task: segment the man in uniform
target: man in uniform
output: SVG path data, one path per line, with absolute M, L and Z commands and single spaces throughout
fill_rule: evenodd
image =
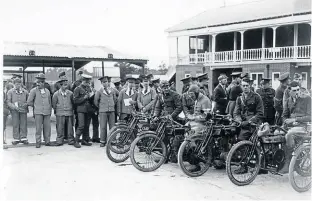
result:
M 134 78 L 130 75 L 128 75 L 126 76 L 127 88 L 122 89 L 119 93 L 119 94 L 117 102 L 117 112 L 120 120 L 125 120 L 131 113 L 131 109 L 135 108 L 136 102 L 137 104 L 137 99 L 138 93 L 134 90 L 135 86 L 135 82 L 136 78 Z
M 219 111 L 219 115 L 220 114 L 224 115 L 225 113 L 228 101 L 228 96 L 226 90 L 227 76 L 225 75 L 221 75 L 218 77 L 219 83 L 217 86 L 214 90 L 213 95 L 215 103 L 214 112 L 215 112 Z
M 163 92 L 159 94 L 157 102 L 155 106 L 154 116 L 155 118 L 153 119 L 157 120 L 159 116 L 167 116 L 172 119 L 177 121 L 178 116 L 181 112 L 183 109 L 180 95 L 174 91 L 170 90 L 170 86 L 168 81 L 162 80 L 160 84 L 162 91 Z M 174 154 L 169 157 L 171 162 L 176 163 L 177 161 L 177 155 L 179 147 L 177 142 L 179 142 L 179 138 L 175 137 L 173 144 L 173 153 Z
M 157 79 L 153 79 L 152 81 L 153 87 L 157 94 L 161 93 L 161 90 L 159 84 L 160 86 L 160 79 L 159 78 Z
M 298 82 L 292 81 L 289 86 L 289 93 L 290 97 L 286 101 L 285 105 L 283 109 L 282 120 L 283 118 L 283 123 L 289 127 L 292 127 L 288 131 L 285 137 L 286 139 L 286 157 L 285 164 L 290 164 L 289 163 L 291 159 L 291 154 L 295 146 L 295 141 L 293 140 L 297 137 L 301 137 L 308 134 L 306 130 L 305 125 L 309 122 L 311 122 L 311 97 L 301 90 Z M 288 167 L 289 166 L 285 165 L 283 169 L 279 172 L 284 173 L 288 172 Z
M 93 110 L 91 103 L 93 95 L 94 97 L 94 93 L 92 90 L 90 86 L 90 84 L 92 77 L 88 75 L 82 73 L 81 78 L 81 84 L 74 89 L 74 94 L 73 99 L 75 106 L 76 104 L 76 108 L 78 119 L 78 126 L 76 132 L 75 140 L 75 144 L 74 147 L 79 148 L 83 145 L 90 146 L 93 144 L 89 142 L 88 143 L 89 138 L 88 133 L 89 135 L 89 127 L 91 119 L 90 114 L 90 113 L 95 111 Z M 80 136 L 82 136 L 82 138 L 81 145 L 79 143 Z
M 155 90 L 149 86 L 149 81 L 148 77 L 143 75 L 142 77 L 143 81 L 143 88 L 138 94 L 137 105 L 138 103 L 138 109 L 142 111 L 144 113 L 151 113 L 152 110 L 154 105 L 155 105 L 155 102 L 157 94 Z
M 120 92 L 122 88 L 120 84 L 120 81 L 115 81 L 117 82 L 114 82 L 115 87 L 118 92 L 118 96 L 119 95 L 119 91 Z
M 283 105 L 283 99 L 284 91 L 287 90 L 287 87 L 290 83 L 290 77 L 288 71 L 287 73 L 283 73 L 279 78 L 280 84 L 275 93 L 274 102 L 274 106 L 276 111 L 275 118 L 275 124 L 278 125 L 282 125 L 282 121 Z
M 103 86 L 100 90 L 96 92 L 94 100 L 94 104 L 99 108 L 100 124 L 100 147 L 104 147 L 106 145 L 107 139 L 107 124 L 109 124 L 109 129 L 110 129 L 114 126 L 115 122 L 115 107 L 117 100 L 116 94 L 114 92 L 109 86 L 108 81 L 108 76 L 104 76 L 104 77 L 99 78 Z
M 73 82 L 71 87 L 71 91 L 74 93 L 75 88 L 79 86 L 82 82 L 82 77 L 81 77 L 83 73 L 84 72 L 80 70 L 79 72 L 78 70 L 77 80 Z M 75 125 L 76 126 L 74 126 L 77 133 L 78 121 L 78 115 L 76 109 L 76 104 L 74 104 L 74 109 L 73 107 L 74 111 Z
M 240 141 L 249 139 L 256 128 L 252 127 L 250 127 L 250 122 L 254 123 L 259 124 L 262 122 L 263 114 L 263 103 L 259 94 L 256 93 L 251 91 L 249 82 L 248 78 L 244 78 L 242 82 L 242 85 L 243 91 L 242 95 L 238 97 L 236 101 L 236 105 L 234 111 L 234 118 L 235 120 L 240 122 L 241 124 L 241 130 L 239 135 L 238 138 Z M 245 166 L 240 166 L 237 170 L 233 171 L 237 174 L 243 174 L 247 172 L 247 167 Z
M 92 127 L 93 134 L 92 137 L 92 142 L 96 143 L 100 143 L 99 130 L 99 111 L 98 113 L 99 108 L 94 104 L 94 96 L 96 92 L 96 90 L 94 88 L 94 83 L 93 79 L 90 83 L 90 87 L 94 95 L 90 98 L 90 102 L 92 110 L 89 113 L 90 119 L 91 117 Z M 89 130 L 88 128 L 88 140 L 89 138 L 88 142 L 90 141 L 90 137 Z
M 206 74 L 199 75 L 198 78 L 200 90 L 201 93 L 206 96 L 211 100 L 211 96 L 209 90 L 209 82 L 208 73 L 204 73 Z
M 28 144 L 27 135 L 27 119 L 28 107 L 27 103 L 28 95 L 28 91 L 22 88 L 22 82 L 20 78 L 15 78 L 13 82 L 14 82 L 15 87 L 9 90 L 7 94 L 7 104 L 10 109 L 12 117 L 13 131 L 13 136 L 14 140 L 12 142 L 13 145 L 17 145 L 20 142 L 26 144 Z
M 180 80 L 183 82 L 182 94 L 188 91 L 189 87 L 191 83 L 191 78 L 189 77 L 187 77 Z
M 256 93 L 258 93 L 262 99 L 264 110 L 263 122 L 266 122 L 270 124 L 270 125 L 274 125 L 275 121 L 274 120 L 275 114 L 274 101 L 275 91 L 274 89 L 270 87 L 270 78 L 262 78 L 262 88 L 257 89 Z
M 236 103 L 236 98 L 240 96 L 242 92 L 242 88 L 240 84 L 241 84 L 241 77 L 240 79 L 241 72 L 234 72 L 231 74 L 232 78 L 232 82 L 226 89 L 228 94 L 229 100 L 226 110 L 226 114 L 230 114 L 233 118 L 233 114 Z
M 42 72 L 36 76 L 37 82 L 37 87 L 34 88 L 30 90 L 29 96 L 27 102 L 28 106 L 32 106 L 34 108 L 34 112 L 36 128 L 36 148 L 40 148 L 41 146 L 41 139 L 42 131 L 43 129 L 43 134 L 46 147 L 47 146 L 53 146 L 50 142 L 51 132 L 51 119 L 50 121 L 52 107 L 51 102 L 51 95 L 49 90 L 45 88 L 44 84 L 45 82 L 45 76 Z
M 194 85 L 199 85 L 198 77 L 194 76 L 192 76 L 191 79 L 191 84 Z
M 55 83 L 61 88 L 53 94 L 52 102 L 52 106 L 55 112 L 56 118 L 56 128 L 57 132 L 56 145 L 59 146 L 63 145 L 66 136 L 68 140 L 68 144 L 70 145 L 74 145 L 75 143 L 74 133 L 73 128 L 73 92 L 70 91 L 68 87 L 68 80 L 66 76 L 62 76 L 62 78 Z
M 65 71 L 61 71 L 63 72 L 60 72 L 58 77 L 60 81 L 62 79 L 67 79 L 67 77 Z M 61 82 L 56 82 L 54 85 L 54 93 L 60 89 L 61 88 L 60 83 L 63 83 Z M 67 90 L 71 90 L 71 89 L 70 85 L 66 84 L 66 88 Z

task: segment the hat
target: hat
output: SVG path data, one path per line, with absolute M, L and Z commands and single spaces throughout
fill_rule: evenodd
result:
M 190 82 L 191 81 L 191 77 L 187 77 L 180 80 L 184 83 L 184 84 Z
M 41 73 L 40 73 L 34 78 L 41 79 L 46 79 L 45 76 L 45 74 Z
M 239 76 L 243 73 L 239 72 L 232 72 L 231 76 L 234 77 L 241 77 Z
M 198 80 L 202 80 L 207 79 L 209 80 L 208 73 L 204 73 L 206 74 L 199 75 L 198 78 L 197 76 Z
M 220 75 L 218 78 L 219 81 L 223 79 L 227 79 L 228 77 L 225 75 Z
M 302 75 L 298 73 L 295 73 L 294 76 L 293 80 L 294 79 L 300 79 L 298 78 L 302 77 Z
M 161 80 L 160 85 L 169 85 L 169 82 L 166 80 Z
M 61 72 L 60 72 L 58 77 L 65 76 L 66 76 L 66 75 L 65 71 Z
M 142 75 L 141 78 L 143 80 L 149 80 L 150 79 L 149 75 Z
M 16 83 L 22 83 L 22 80 L 19 78 L 15 78 L 17 79 L 14 79 L 13 83 L 15 84 Z
M 269 83 L 271 79 L 269 78 L 262 78 L 263 84 L 268 83 Z
M 80 70 L 78 71 L 78 75 L 83 74 L 83 72 L 84 71 Z
M 13 73 L 13 75 L 12 73 L 13 78 L 18 77 L 18 78 L 22 78 L 22 75 Z
M 150 79 L 154 77 L 153 74 L 149 74 L 147 75 L 148 79 Z
M 97 79 L 101 81 L 106 78 L 108 81 L 108 76 L 104 76 Z
M 241 78 L 249 77 L 248 73 L 244 72 L 246 73 L 241 73 L 241 77 L 240 75 Z
M 199 80 L 198 79 L 198 77 L 196 77 L 192 76 L 191 79 L 193 81 Z
M 132 79 L 130 80 L 135 80 L 137 79 L 131 76 L 133 75 L 127 74 L 125 77 L 126 81 Z
M 85 74 L 83 74 L 81 75 L 82 79 L 92 79 L 92 76 Z
M 282 76 L 281 74 L 278 80 L 281 81 L 283 81 L 289 78 L 290 78 L 290 76 L 289 72 L 285 72 L 287 73 L 283 73 Z
M 67 77 L 66 76 L 62 78 L 57 81 L 57 84 L 59 82 L 68 81 Z
M 246 76 L 242 78 L 242 81 L 250 83 L 251 82 L 253 82 L 252 78 L 251 80 L 249 76 Z
M 120 85 L 120 81 L 116 81 L 115 83 L 114 81 L 114 85 Z
M 155 83 L 160 82 L 160 78 L 155 78 L 157 79 L 153 79 L 152 82 L 153 83 Z

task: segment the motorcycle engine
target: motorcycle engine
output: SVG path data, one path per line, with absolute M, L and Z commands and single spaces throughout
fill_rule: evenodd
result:
M 285 158 L 286 158 L 284 149 L 283 148 L 283 144 L 279 143 L 275 143 L 277 144 L 265 144 L 264 147 L 267 161 L 266 162 L 267 167 L 277 172 L 278 171 L 282 169 L 285 163 Z

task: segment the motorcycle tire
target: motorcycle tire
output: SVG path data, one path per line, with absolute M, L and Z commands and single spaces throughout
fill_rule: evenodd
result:
M 240 152 L 239 153 L 240 150 L 239 149 L 245 146 L 247 146 L 249 151 L 245 151 L 245 153 L 249 154 L 250 153 L 250 149 L 253 147 L 253 143 L 245 140 L 246 141 L 241 141 L 239 142 L 233 146 L 228 154 L 226 161 L 226 171 L 228 176 L 232 183 L 233 183 L 238 186 L 243 186 L 248 185 L 254 181 L 258 174 L 261 166 L 260 162 L 261 160 L 260 159 L 261 155 L 260 154 L 260 150 L 256 147 L 254 148 L 254 152 L 256 152 L 252 155 L 256 157 L 256 162 L 252 165 L 254 165 L 254 169 L 253 173 L 249 178 L 242 181 L 240 181 L 233 175 L 234 171 L 232 171 L 231 164 L 232 159 L 235 160 L 235 155 L 237 156 Z M 249 170 L 247 166 L 247 173 L 246 171 L 247 174 Z M 243 175 L 241 174 L 236 174 L 239 175 Z
M 136 138 L 131 145 L 130 150 L 130 158 L 132 163 L 135 168 L 143 172 L 151 172 L 156 170 L 163 164 L 164 164 L 167 158 L 167 149 L 165 144 L 157 135 L 156 137 L 156 133 L 151 131 L 147 131 L 141 135 Z M 149 139 L 153 140 L 154 141 L 158 141 L 158 143 L 155 148 L 157 147 L 157 149 L 161 150 L 161 154 L 155 154 L 162 157 L 158 161 L 158 158 L 156 162 L 154 157 L 152 163 L 148 163 L 154 165 L 150 167 L 146 167 L 143 165 L 147 163 L 141 163 L 137 160 L 140 158 L 136 153 L 136 148 L 140 149 L 139 150 L 139 153 L 144 153 L 149 156 L 151 156 L 153 151 L 149 152 L 148 148 L 150 148 Z M 144 151 L 142 146 L 146 146 Z
M 107 156 L 112 162 L 116 163 L 120 163 L 126 161 L 129 157 L 129 152 L 128 152 L 124 154 L 118 154 L 111 151 L 107 145 L 106 147 L 106 154 Z
M 289 178 L 292 188 L 298 192 L 305 192 L 309 190 L 311 188 L 311 145 L 305 144 L 298 146 L 293 155 L 289 166 Z M 295 178 L 295 172 L 302 177 L 307 177 L 307 184 L 303 186 L 299 186 Z M 302 159 L 305 159 L 304 163 L 307 163 L 307 160 L 310 160 L 309 164 L 308 162 L 309 167 L 307 168 L 308 172 L 306 172 L 301 169 L 300 170 L 300 165 L 302 165 Z
M 194 149 L 203 141 L 203 137 L 198 136 L 188 140 L 185 140 L 181 145 L 178 152 L 178 162 L 179 166 L 183 172 L 187 175 L 191 177 L 198 177 L 206 173 L 211 165 L 212 160 L 212 153 L 211 151 L 207 151 L 208 156 L 206 157 L 208 158 L 204 166 L 199 165 L 199 163 L 200 162 L 196 161 L 196 158 L 191 156 L 189 152 L 189 148 L 192 144 L 190 143 L 194 142 L 195 143 L 195 147 L 193 147 Z M 196 167 L 200 167 L 200 170 L 196 171 L 192 171 L 189 169 L 187 167 L 186 163 L 183 162 L 187 161 L 190 165 L 195 165 Z M 212 147 L 208 145 L 210 148 Z M 197 140 L 198 144 L 196 142 Z
M 110 137 L 113 133 L 114 132 L 120 129 L 126 129 L 129 127 L 125 124 L 119 124 L 121 125 L 116 125 L 111 128 L 107 134 L 108 137 Z
M 121 128 L 112 133 L 107 142 L 107 147 L 113 152 L 117 154 L 124 154 L 128 152 L 129 152 L 132 141 L 134 140 L 132 136 L 129 136 L 130 134 L 128 129 Z M 122 140 L 120 141 L 119 141 L 120 139 Z M 120 138 L 124 138 L 122 139 Z

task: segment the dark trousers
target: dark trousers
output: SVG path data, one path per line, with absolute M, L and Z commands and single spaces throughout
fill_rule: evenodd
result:
M 56 116 L 56 124 L 57 132 L 57 136 L 56 140 L 58 144 L 59 143 L 63 144 L 64 139 L 65 137 L 65 133 L 69 134 L 68 135 L 68 143 L 72 143 L 74 141 L 73 124 L 73 116 Z
M 99 119 L 98 114 L 94 113 L 88 113 L 88 114 L 90 117 L 92 121 L 93 133 L 92 140 L 98 140 L 99 138 Z M 89 128 L 88 130 L 88 137 L 90 140 Z
M 99 114 L 100 118 L 100 128 L 101 132 L 100 139 L 101 143 L 106 143 L 107 141 L 107 124 L 109 124 L 109 129 L 110 129 L 114 126 L 115 122 L 115 112 L 104 112 Z
M 248 126 L 241 128 L 238 138 L 239 141 L 248 140 L 249 140 L 249 139 L 252 135 L 256 128 Z
M 89 114 L 87 113 L 78 113 L 78 124 L 76 132 L 76 140 L 77 142 L 80 138 L 80 136 L 82 136 L 82 140 L 88 141 L 89 139 L 89 134 L 88 136 L 89 130 L 89 129 L 91 118 Z
M 36 141 L 37 143 L 41 143 L 41 135 L 43 129 L 43 134 L 45 143 L 50 143 L 51 131 L 51 126 L 50 115 L 43 115 L 35 114 L 35 118 L 36 132 Z
M 24 140 L 28 139 L 27 138 L 27 113 L 20 113 L 17 111 L 11 111 L 12 118 L 13 130 L 13 137 L 15 141 Z
M 6 129 L 6 124 L 8 116 L 8 114 L 3 114 L 3 131 L 7 130 Z

